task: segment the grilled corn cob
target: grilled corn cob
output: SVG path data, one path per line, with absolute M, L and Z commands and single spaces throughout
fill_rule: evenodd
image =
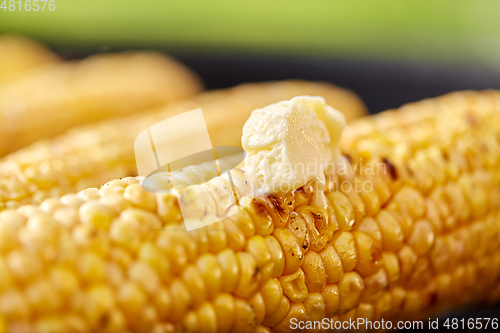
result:
M 297 81 L 278 82 L 243 85 L 230 89 L 204 93 L 188 101 L 171 104 L 166 107 L 127 117 L 109 120 L 96 124 L 87 125 L 54 139 L 40 142 L 10 155 L 0 163 L 0 207 L 14 207 L 22 203 L 37 203 L 49 196 L 55 196 L 93 186 L 99 186 L 110 179 L 132 175 L 136 175 L 135 155 L 133 150 L 135 137 L 146 128 L 173 115 L 199 108 L 203 110 L 213 146 L 228 145 L 240 146 L 241 129 L 252 109 L 280 100 L 302 94 L 323 95 L 329 103 L 343 112 L 349 120 L 365 113 L 364 105 L 356 95 L 346 90 L 324 83 Z
M 0 85 L 13 80 L 36 68 L 47 65 L 56 63 L 60 61 L 59 57 L 44 47 L 30 40 L 18 36 L 8 35 L 0 35 Z
M 180 63 L 161 54 L 150 52 L 96 55 L 81 61 L 67 62 L 43 68 L 1 87 L 0 92 L 0 157 L 37 140 L 59 134 L 77 125 L 99 120 L 107 117 L 123 115 L 189 97 L 201 91 L 200 81 L 190 70 Z
M 166 332 L 183 331 L 216 332 L 291 332 L 291 321 L 358 318 L 396 320 L 435 314 L 442 309 L 500 297 L 500 211 L 497 204 L 500 198 L 500 92 L 486 91 L 456 93 L 412 104 L 352 123 L 341 140 L 342 153 L 349 159 L 352 172 L 329 174 L 326 189 L 320 191 L 311 183 L 289 193 L 250 198 L 239 212 L 229 218 L 191 232 L 184 231 L 178 202 L 173 194 L 155 194 L 143 191 L 137 178 L 116 179 L 98 188 L 90 188 L 73 195 L 47 199 L 38 207 L 29 205 L 0 212 L 0 332 L 20 330 L 39 332 Z M 244 201 L 245 174 L 241 173 L 234 182 Z M 386 171 L 373 174 L 364 169 L 370 163 L 381 163 Z M 374 187 L 354 191 L 355 185 L 367 181 Z M 220 194 L 213 192 L 215 209 L 221 206 Z M 192 200 L 192 212 L 202 212 Z

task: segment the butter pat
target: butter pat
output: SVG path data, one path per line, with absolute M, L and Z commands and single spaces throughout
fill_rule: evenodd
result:
M 327 105 L 323 97 L 298 96 L 290 100 L 277 103 L 253 111 L 243 128 L 242 145 L 246 152 L 245 163 L 245 173 L 252 182 L 258 194 L 270 194 L 290 191 L 305 185 L 310 179 L 324 185 L 326 166 L 338 159 L 340 154 L 339 140 L 346 121 L 343 114 Z

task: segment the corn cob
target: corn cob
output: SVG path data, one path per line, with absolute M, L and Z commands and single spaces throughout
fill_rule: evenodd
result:
M 0 35 L 0 84 L 12 81 L 36 68 L 55 63 L 60 61 L 59 57 L 44 47 L 32 41 L 18 36 L 8 35 Z
M 251 110 L 279 100 L 288 99 L 301 94 L 323 95 L 329 103 L 343 112 L 349 120 L 365 113 L 364 105 L 356 95 L 346 90 L 324 83 L 296 81 L 284 81 L 280 82 L 243 85 L 230 89 L 204 93 L 188 101 L 171 104 L 165 107 L 148 112 L 117 119 L 113 119 L 75 129 L 60 137 L 40 142 L 10 155 L 0 163 L 0 208 L 13 207 L 23 203 L 40 203 L 44 198 L 77 191 L 87 187 L 99 186 L 110 179 L 136 175 L 135 155 L 133 150 L 135 137 L 146 128 L 173 115 L 199 108 L 203 110 L 213 146 L 228 145 L 240 146 L 241 130 Z
M 59 134 L 77 125 L 83 124 L 113 116 L 124 115 L 177 100 L 185 99 L 201 91 L 200 81 L 190 70 L 178 62 L 162 54 L 150 52 L 96 55 L 81 61 L 67 62 L 43 68 L 1 87 L 0 92 L 0 157 L 38 140 Z
M 309 320 L 358 318 L 396 320 L 432 315 L 443 309 L 500 297 L 500 212 L 497 204 L 500 198 L 500 92 L 487 91 L 456 93 L 416 103 L 349 124 L 341 143 L 343 154 L 349 159 L 353 172 L 330 174 L 324 193 L 309 184 L 290 193 L 249 199 L 244 209 L 231 217 L 192 232 L 183 231 L 182 219 L 175 195 L 144 192 L 137 178 L 126 178 L 109 182 L 100 188 L 90 188 L 73 195 L 47 199 L 38 207 L 28 205 L 0 212 L 0 331 L 67 332 L 172 332 L 183 331 L 216 332 L 291 332 L 291 319 Z M 368 173 L 370 163 L 381 163 L 387 172 Z M 366 181 L 373 185 L 372 189 L 346 190 Z M 245 176 L 240 173 L 241 181 L 234 181 L 239 190 L 245 186 Z M 214 205 L 221 206 L 218 194 L 214 194 Z M 193 205 L 192 212 L 204 212 Z

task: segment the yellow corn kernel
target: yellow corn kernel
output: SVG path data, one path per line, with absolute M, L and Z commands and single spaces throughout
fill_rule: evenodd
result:
M 382 255 L 382 263 L 386 271 L 389 285 L 391 285 L 395 284 L 399 281 L 400 277 L 400 266 L 398 256 L 393 252 L 383 252 Z
M 199 327 L 200 329 L 197 331 L 202 332 L 213 333 L 217 332 L 218 325 L 217 316 L 214 307 L 209 303 L 205 302 L 204 304 L 200 306 L 197 310 L 197 315 Z
M 366 217 L 356 226 L 355 230 L 362 232 L 369 236 L 372 240 L 374 244 L 378 249 L 382 249 L 382 234 L 376 220 L 370 217 Z
M 173 301 L 171 296 L 167 289 L 165 287 L 161 287 L 153 296 L 153 300 L 152 302 L 157 310 L 158 318 L 161 320 L 166 320 L 168 319 L 171 312 Z
M 399 249 L 403 244 L 403 232 L 401 227 L 392 214 L 385 210 L 383 210 L 377 215 L 376 219 L 381 231 L 383 244 L 383 250 L 388 251 L 394 251 Z
M 304 304 L 308 318 L 312 321 L 321 321 L 325 316 L 325 302 L 323 297 L 321 293 L 309 293 L 308 298 L 304 302 Z
M 273 326 L 280 322 L 286 315 L 288 312 L 290 308 L 290 302 L 288 298 L 284 295 L 283 295 L 276 310 L 270 315 L 266 315 L 265 319 L 264 319 L 262 324 L 266 326 Z
M 170 287 L 170 292 L 172 299 L 176 299 L 176 306 L 172 307 L 172 312 L 170 318 L 174 321 L 176 321 L 183 317 L 188 307 L 192 302 L 190 293 L 183 282 L 179 279 L 175 279 L 172 283 Z
M 410 246 L 406 245 L 404 245 L 398 253 L 398 255 L 401 267 L 401 281 L 405 281 L 409 278 L 416 263 L 418 258 L 417 256 Z
M 307 287 L 309 293 L 313 293 L 320 292 L 325 286 L 327 282 L 327 272 L 321 256 L 317 253 L 312 251 L 306 253 L 301 268 L 304 273 L 305 277 L 305 283 Z
M 305 307 L 302 303 L 292 303 L 287 314 L 280 323 L 273 327 L 273 331 L 278 332 L 292 332 L 292 318 L 296 319 L 298 323 L 307 320 L 307 315 Z
M 363 280 L 359 274 L 355 272 L 349 272 L 345 273 L 338 285 L 339 287 L 340 301 L 338 309 L 339 313 L 346 313 L 355 308 L 359 305 L 364 289 L 364 284 Z
M 383 269 L 379 269 L 376 273 L 364 279 L 364 291 L 363 295 L 362 300 L 366 302 L 372 303 L 379 299 L 388 287 L 388 280 L 386 271 Z
M 279 280 L 275 278 L 270 278 L 261 290 L 261 292 L 265 305 L 265 311 L 266 309 L 265 317 L 270 316 L 278 307 L 280 303 L 283 296 L 283 289 Z
M 30 307 L 38 314 L 44 314 L 52 312 L 57 312 L 60 308 L 62 304 L 62 301 L 59 295 L 55 292 L 55 288 L 52 287 L 52 285 L 45 281 L 37 281 L 27 286 L 25 293 L 25 297 Z
M 242 250 L 245 246 L 245 237 L 242 231 L 238 228 L 237 227 L 234 222 L 229 219 L 222 220 L 227 231 L 227 236 L 228 248 L 233 249 L 231 250 L 237 251 Z
M 214 223 L 207 226 L 207 234 L 209 246 L 209 251 L 213 253 L 217 253 L 222 251 L 228 247 L 227 242 L 227 234 L 223 224 L 222 221 L 219 221 Z
M 189 265 L 184 271 L 182 277 L 186 287 L 190 294 L 192 302 L 196 307 L 200 306 L 204 302 L 206 298 L 206 288 L 203 280 L 199 272 L 194 265 Z
M 325 287 L 321 293 L 322 296 L 325 304 L 325 317 L 328 318 L 332 317 L 336 312 L 339 307 L 340 301 L 340 293 L 338 285 L 334 284 L 330 284 L 326 286 Z
M 217 318 L 218 328 L 218 332 L 225 333 L 229 332 L 229 331 L 233 325 L 234 319 L 235 305 L 234 298 L 230 294 L 220 293 L 214 300 L 214 308 Z
M 0 294 L 0 315 L 7 320 L 15 321 L 18 320 L 23 320 L 28 318 L 30 314 L 30 308 L 26 299 L 20 291 L 13 289 L 9 289 Z
M 236 298 L 234 304 L 235 302 L 235 308 L 234 323 L 231 329 L 231 332 L 239 333 L 240 332 L 253 332 L 256 327 L 255 322 L 256 324 L 256 315 L 250 303 L 246 300 Z
M 274 277 L 278 277 L 282 275 L 284 271 L 285 267 L 285 257 L 283 251 L 283 249 L 278 241 L 275 237 L 271 236 L 265 236 L 265 240 L 269 248 L 271 255 L 271 259 L 273 263 L 273 270 L 271 276 Z
M 287 229 L 283 228 L 276 228 L 273 233 L 273 235 L 278 241 L 282 247 L 285 259 L 285 268 L 282 274 L 289 274 L 297 270 L 300 266 L 304 257 L 302 249 L 296 236 Z
M 278 278 L 282 286 L 283 292 L 292 302 L 302 302 L 307 298 L 308 290 L 305 283 L 306 281 L 304 272 L 300 268 L 295 272 L 288 275 L 284 275 Z
M 235 295 L 244 298 L 250 298 L 258 291 L 259 285 L 261 282 L 261 275 L 257 267 L 256 261 L 253 256 L 248 253 L 244 252 L 237 252 L 236 255 L 240 275 L 239 276 L 239 281 L 236 290 L 234 291 Z
M 157 273 L 155 271 L 148 263 L 140 261 L 132 263 L 128 270 L 128 276 L 131 281 L 134 281 L 141 285 L 143 288 L 145 290 L 151 294 L 153 294 L 160 284 L 160 280 Z
M 117 293 L 117 301 L 121 308 L 127 316 L 134 318 L 139 315 L 139 314 L 146 304 L 147 300 L 147 296 L 145 292 L 137 283 L 131 282 L 127 282 L 120 287 Z
M 327 284 L 331 284 L 336 283 L 341 279 L 344 272 L 341 260 L 339 256 L 331 244 L 324 249 L 319 253 L 323 262 L 326 273 L 326 280 Z
M 356 266 L 358 260 L 357 255 L 355 243 L 352 233 L 348 232 L 339 232 L 333 237 L 332 243 L 336 251 L 340 258 L 344 272 L 352 271 Z
M 356 246 L 358 257 L 357 263 L 355 268 L 358 273 L 363 276 L 368 276 L 372 274 L 377 270 L 381 263 L 381 253 L 380 249 L 376 246 L 373 240 L 369 236 L 362 232 L 358 231 L 354 231 L 353 234 Z
M 255 295 L 255 296 L 250 299 L 250 303 L 254 311 L 255 315 L 255 325 L 260 325 L 264 319 L 266 315 L 265 303 L 263 297 L 260 292 Z
M 226 249 L 217 255 L 218 262 L 221 270 L 221 291 L 226 292 L 231 292 L 235 290 L 238 284 L 240 277 L 240 273 L 238 264 L 238 260 L 234 252 L 230 249 Z
M 149 264 L 156 272 L 162 281 L 167 281 L 170 277 L 170 263 L 166 257 L 158 247 L 151 242 L 146 242 L 139 248 L 139 259 Z
M 222 272 L 217 259 L 214 255 L 210 254 L 204 254 L 197 260 L 196 264 L 197 268 L 200 273 L 204 283 L 207 296 L 207 299 L 211 300 L 220 292 L 221 288 L 222 276 Z
M 434 234 L 432 226 L 427 220 L 422 220 L 415 223 L 413 227 L 413 232 L 408 240 L 408 244 L 413 248 L 418 255 L 425 255 L 429 251 L 430 251 L 433 245 L 434 241 Z
M 355 212 L 353 206 L 346 195 L 341 192 L 331 192 L 327 194 L 327 196 L 335 211 L 336 219 L 339 225 L 340 230 L 344 230 L 348 231 L 352 229 L 355 225 L 356 221 Z
M 103 322 L 103 318 L 110 318 L 111 314 L 115 307 L 115 300 L 113 291 L 105 285 L 94 285 L 88 290 L 84 293 L 85 304 L 84 311 L 87 319 L 92 327 L 99 327 L 99 323 Z

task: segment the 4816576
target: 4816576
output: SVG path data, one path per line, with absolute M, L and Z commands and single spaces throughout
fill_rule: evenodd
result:
M 6 11 L 44 11 L 48 9 L 50 11 L 54 11 L 56 7 L 55 6 L 55 0 L 17 0 L 19 1 L 11 0 L 4 0 L 1 5 L 0 8 Z

